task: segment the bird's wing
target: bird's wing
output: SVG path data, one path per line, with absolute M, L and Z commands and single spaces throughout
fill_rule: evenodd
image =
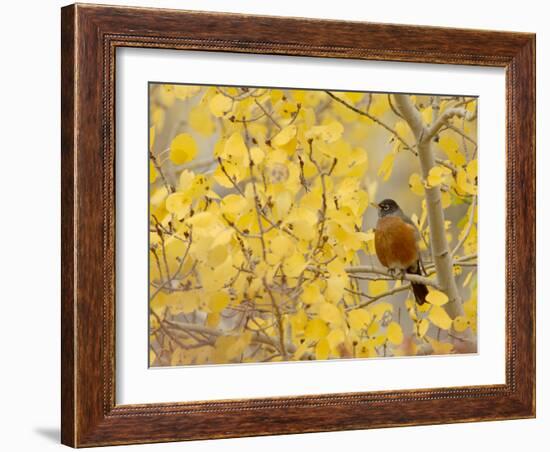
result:
M 403 221 L 414 228 L 416 240 L 419 241 L 421 240 L 421 234 L 417 226 L 410 218 L 403 214 L 401 218 L 402 218 Z
M 415 236 L 417 243 L 418 256 L 419 264 L 419 271 L 423 272 L 425 275 L 425 271 L 423 266 L 421 250 L 419 246 L 418 248 L 418 242 L 424 240 L 417 225 L 413 222 L 410 218 L 403 214 L 401 217 L 405 223 L 409 225 L 413 228 L 415 232 Z M 426 243 L 427 247 L 429 248 L 428 244 Z

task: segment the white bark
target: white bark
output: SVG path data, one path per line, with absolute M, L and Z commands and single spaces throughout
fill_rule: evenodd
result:
M 442 290 L 447 294 L 449 301 L 445 306 L 448 313 L 452 318 L 464 314 L 461 297 L 457 287 L 453 271 L 452 258 L 445 235 L 445 221 L 443 208 L 441 202 L 441 193 L 439 187 L 425 188 L 425 195 L 429 226 L 432 258 L 435 265 L 438 283 Z M 423 178 L 427 179 L 430 169 L 436 165 L 432 140 L 441 126 L 453 115 L 465 115 L 464 110 L 454 108 L 452 112 L 443 112 L 439 117 L 435 118 L 431 127 L 424 124 L 421 114 L 416 108 L 408 95 L 394 95 L 397 106 L 411 129 L 416 139 L 419 159 Z

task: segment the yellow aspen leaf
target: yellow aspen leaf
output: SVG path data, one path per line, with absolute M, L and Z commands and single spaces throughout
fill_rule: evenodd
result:
M 387 181 L 390 177 L 392 172 L 396 154 L 393 152 L 389 152 L 383 160 L 382 163 L 379 168 L 378 172 L 378 176 L 382 177 L 384 181 Z
M 346 262 L 342 259 L 338 258 L 334 258 L 333 260 L 326 265 L 326 268 L 327 272 L 334 276 L 340 276 L 345 275 L 346 272 L 345 267 L 346 269 Z
M 378 302 L 369 306 L 368 305 L 368 310 L 372 315 L 376 317 L 376 321 L 377 320 L 383 319 L 382 318 L 386 312 L 388 312 L 392 313 L 393 311 L 393 305 L 387 302 Z
M 412 310 L 414 311 L 416 306 L 417 306 L 415 301 L 409 298 L 407 298 L 405 302 L 405 306 L 407 310 Z
M 346 283 L 347 285 L 348 280 L 346 275 L 333 275 L 328 278 L 327 283 L 327 288 L 325 293 L 327 300 L 332 303 L 336 303 L 340 301 L 344 294 Z
M 170 147 L 170 158 L 174 164 L 179 165 L 186 163 L 194 159 L 197 153 L 197 145 L 194 139 L 191 135 L 186 133 L 183 133 L 176 136 L 172 141 Z
M 213 134 L 215 130 L 215 125 L 212 119 L 209 109 L 205 106 L 199 104 L 192 108 L 189 114 L 189 125 L 198 133 L 204 136 L 209 136 Z
M 428 106 L 421 111 L 421 115 L 425 123 L 429 125 L 430 123 L 431 125 L 433 114 L 433 110 L 431 106 Z
M 381 334 L 373 338 L 373 345 L 376 347 L 382 346 L 386 342 L 387 338 L 386 334 Z
M 456 179 L 456 184 L 460 192 L 473 195 L 477 194 L 477 187 L 472 183 L 472 179 L 469 177 L 467 172 L 463 168 L 459 168 L 457 172 Z
M 155 182 L 158 176 L 158 174 L 155 166 L 150 160 L 149 171 L 149 183 L 151 184 Z
M 333 304 L 324 302 L 319 309 L 319 315 L 322 320 L 333 325 L 337 325 L 341 324 L 342 320 L 342 315 L 339 309 Z
M 475 318 L 477 314 L 477 299 L 474 295 L 473 297 L 464 303 L 464 310 L 466 315 L 470 318 Z
M 302 332 L 305 328 L 306 327 L 308 322 L 308 318 L 307 315 L 303 309 L 300 309 L 298 312 L 290 317 L 290 323 L 292 327 L 294 335 L 298 332 Z
M 161 85 L 160 89 L 159 90 L 159 99 L 160 103 L 166 107 L 171 107 L 173 104 L 175 100 L 174 86 L 172 85 Z
M 338 328 L 333 330 L 327 335 L 326 339 L 329 344 L 330 348 L 335 355 L 339 345 L 343 343 L 345 340 L 345 335 L 342 329 Z
M 257 165 L 261 164 L 264 159 L 265 155 L 264 151 L 259 147 L 255 146 L 250 149 L 251 158 L 255 165 Z
M 292 124 L 292 125 L 286 127 L 281 130 L 273 139 L 272 144 L 277 147 L 281 147 L 289 143 L 296 135 L 297 130 L 296 125 Z
M 201 88 L 200 86 L 174 85 L 174 93 L 176 97 L 177 98 L 181 100 L 185 100 L 190 97 L 191 97 L 199 92 Z
M 214 328 L 218 326 L 220 322 L 221 318 L 221 316 L 219 312 L 212 312 L 207 315 L 205 325 L 209 327 Z
M 284 235 L 277 235 L 271 242 L 270 247 L 273 254 L 279 258 L 279 260 L 283 258 L 292 256 L 295 250 L 295 247 L 293 242 L 288 236 Z
M 367 335 L 370 337 L 374 336 L 378 331 L 380 327 L 380 324 L 376 322 L 372 322 L 367 329 Z
M 294 235 L 303 240 L 308 241 L 312 240 L 316 235 L 316 230 L 314 229 L 309 221 L 302 219 L 298 219 L 291 222 L 292 227 L 291 228 Z
M 231 110 L 233 102 L 230 98 L 222 94 L 217 94 L 210 99 L 209 106 L 210 110 L 214 116 L 218 117 L 222 117 Z
M 238 271 L 233 265 L 233 257 L 229 253 L 225 261 L 215 267 L 203 265 L 199 266 L 200 275 L 203 282 L 203 288 L 205 292 L 210 293 L 216 292 L 223 288 L 225 284 L 233 278 Z
M 216 236 L 212 242 L 211 247 L 212 248 L 221 247 L 225 247 L 229 244 L 235 233 L 233 229 L 228 228 L 216 234 Z
M 367 253 L 370 254 L 375 254 L 374 233 L 372 229 L 370 229 L 366 232 L 365 241 L 365 248 Z
M 169 195 L 166 199 L 165 207 L 167 211 L 176 215 L 177 215 L 178 219 L 181 219 L 186 216 L 189 212 L 191 205 L 191 199 L 186 193 L 177 192 Z
M 468 327 L 469 323 L 468 319 L 464 316 L 457 316 L 453 321 L 453 329 L 457 331 L 457 332 L 461 332 L 465 331 Z
M 369 339 L 363 341 L 361 341 L 359 345 L 356 348 L 356 356 L 359 358 L 367 358 L 376 356 L 376 351 L 374 347 L 373 341 Z
M 343 125 L 337 121 L 333 121 L 326 125 L 326 129 L 324 134 L 323 139 L 329 143 L 332 143 L 340 139 L 343 133 L 344 129 Z
M 392 322 L 388 325 L 387 329 L 386 334 L 388 340 L 394 345 L 400 345 L 403 341 L 403 332 L 401 326 L 396 322 Z
M 220 156 L 224 159 L 237 163 L 248 164 L 247 149 L 242 136 L 239 132 L 234 132 L 227 140 L 224 147 L 223 151 Z
M 365 95 L 365 93 L 359 92 L 343 92 L 345 93 L 341 93 L 352 102 L 355 103 L 359 102 Z
M 284 97 L 284 93 L 282 90 L 278 89 L 271 89 L 270 92 L 270 97 L 272 105 L 274 105 L 278 102 Z
M 307 263 L 302 253 L 300 252 L 296 252 L 290 257 L 285 259 L 283 263 L 283 270 L 284 274 L 291 278 L 298 277 L 306 267 Z
M 430 288 L 428 293 L 426 297 L 426 301 L 433 305 L 442 306 L 448 302 L 448 296 L 444 293 L 438 290 L 431 288 Z
M 315 318 L 310 320 L 307 325 L 304 332 L 306 339 L 313 340 L 319 340 L 325 337 L 329 333 L 329 329 L 325 321 L 319 318 Z
M 228 294 L 224 292 L 217 292 L 212 294 L 209 301 L 209 307 L 212 313 L 218 313 L 224 310 L 228 305 L 230 301 L 230 298 Z
M 330 351 L 330 345 L 327 339 L 323 338 L 318 341 L 316 345 L 315 350 L 316 359 L 319 360 L 325 360 L 329 357 Z
M 301 297 L 302 301 L 307 304 L 314 304 L 319 302 L 323 300 L 320 290 L 317 284 L 311 283 L 304 287 Z
M 429 312 L 428 317 L 431 322 L 435 325 L 442 329 L 447 330 L 452 326 L 452 320 L 447 313 L 441 306 L 433 305 Z
M 280 220 L 284 219 L 287 215 L 292 205 L 293 198 L 291 192 L 284 190 L 276 195 L 274 201 L 274 214 L 276 214 L 277 219 Z
M 468 274 L 464 280 L 462 286 L 465 287 L 469 284 L 471 280 L 473 275 L 473 271 L 472 271 L 468 273 Z
M 455 138 L 447 134 L 445 134 L 439 138 L 438 145 L 447 155 L 448 153 L 453 151 L 459 147 L 458 143 Z
M 206 211 L 202 212 L 196 214 L 191 218 L 187 221 L 188 224 L 201 229 L 205 229 L 205 230 L 209 229 L 212 225 L 217 224 L 218 220 L 215 214 L 211 212 Z
M 388 291 L 389 287 L 388 286 L 388 282 L 384 280 L 378 280 L 374 281 L 369 281 L 368 285 L 369 295 L 373 297 L 381 294 L 387 291 Z
M 449 354 L 452 352 L 453 348 L 453 344 L 444 342 L 437 341 L 437 340 L 428 336 L 426 336 L 426 338 L 432 347 L 433 351 L 433 354 L 438 355 L 445 354 Z
M 450 194 L 449 191 L 441 191 L 441 203 L 443 208 L 445 209 L 451 205 L 451 201 L 452 199 Z
M 391 108 L 388 100 L 388 96 L 385 94 L 376 93 L 378 94 L 372 94 L 372 98 L 371 105 L 369 111 L 372 115 L 379 117 L 382 116 Z
M 183 170 L 180 175 L 179 180 L 179 184 L 178 189 L 180 192 L 184 192 L 190 189 L 195 179 L 195 174 L 191 171 L 187 170 Z
M 471 180 L 475 180 L 477 178 L 478 172 L 478 163 L 477 159 L 472 159 L 467 165 L 466 171 L 468 176 Z
M 418 173 L 414 173 L 410 176 L 409 181 L 409 186 L 412 192 L 417 195 L 420 196 L 424 196 L 424 186 L 423 181 L 421 177 Z
M 327 143 L 333 143 L 340 139 L 344 130 L 344 128 L 340 122 L 336 121 L 333 121 L 328 124 L 317 126 L 312 127 L 306 132 L 305 137 L 307 139 L 319 140 L 323 141 Z
M 156 313 L 161 314 L 167 307 L 171 310 L 175 307 L 183 303 L 181 295 L 176 293 L 167 294 L 160 292 L 150 301 L 150 306 Z M 155 320 L 157 323 L 155 316 L 151 316 L 151 321 Z
M 455 138 L 447 134 L 439 138 L 439 147 L 444 151 L 448 158 L 454 165 L 459 167 L 463 166 L 466 162 L 466 158 L 463 153 L 459 149 L 459 145 Z
M 165 113 L 164 109 L 160 107 L 157 107 L 152 109 L 151 114 L 151 120 L 156 131 L 162 131 L 164 127 L 165 121 Z
M 441 166 L 435 166 L 430 169 L 426 183 L 427 182 L 428 187 L 435 187 L 441 184 L 446 182 L 452 172 L 448 168 Z
M 397 121 L 395 125 L 395 130 L 399 136 L 406 138 L 411 132 L 410 128 L 406 122 L 404 121 Z
M 346 158 L 342 159 L 341 155 L 333 174 L 349 177 L 362 177 L 368 168 L 368 156 L 367 151 L 358 147 L 352 150 Z M 339 162 L 343 159 L 343 163 Z
M 248 200 L 240 195 L 234 194 L 229 194 L 223 198 L 220 206 L 223 214 L 228 215 L 233 217 L 234 216 L 245 211 L 248 206 Z
M 361 308 L 360 309 L 356 309 L 349 312 L 347 318 L 350 326 L 353 330 L 358 331 L 368 327 L 372 319 L 372 315 L 366 310 Z
M 420 338 L 423 338 L 426 334 L 428 330 L 429 326 L 429 322 L 428 320 L 424 318 L 415 324 L 415 331 L 416 335 Z

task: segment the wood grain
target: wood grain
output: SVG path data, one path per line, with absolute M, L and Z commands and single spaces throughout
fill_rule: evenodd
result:
M 62 417 L 62 442 L 73 447 L 353 429 L 534 417 L 535 413 L 535 38 L 532 34 L 334 21 L 84 5 L 72 5 L 62 9 Z M 506 155 L 494 155 L 507 161 L 506 254 L 506 383 L 502 385 L 205 402 L 116 406 L 115 401 L 115 207 L 114 72 L 117 47 L 141 47 L 307 56 L 506 67 L 507 137 Z

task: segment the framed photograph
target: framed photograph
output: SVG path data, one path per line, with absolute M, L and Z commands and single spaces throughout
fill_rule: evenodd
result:
M 535 38 L 533 34 L 72 4 L 62 9 L 62 443 L 77 447 L 535 417 Z

